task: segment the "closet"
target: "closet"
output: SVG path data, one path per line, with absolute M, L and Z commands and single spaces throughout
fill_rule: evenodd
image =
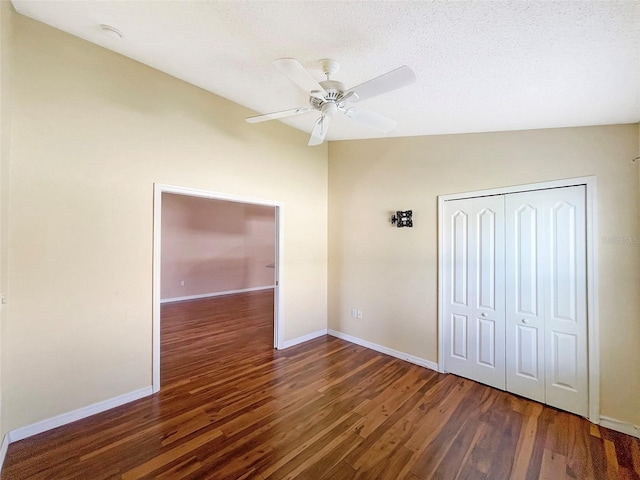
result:
M 585 185 L 457 199 L 445 201 L 443 210 L 442 275 L 444 370 L 461 376 L 584 416 L 588 415 L 588 383 L 586 269 L 586 230 Z

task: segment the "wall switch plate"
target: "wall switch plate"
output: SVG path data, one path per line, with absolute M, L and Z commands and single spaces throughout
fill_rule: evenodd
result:
M 185 281 L 183 280 L 180 282 L 181 286 L 184 286 L 185 285 Z
M 351 317 L 353 318 L 357 318 L 358 314 L 358 311 L 356 309 L 352 309 L 351 312 Z

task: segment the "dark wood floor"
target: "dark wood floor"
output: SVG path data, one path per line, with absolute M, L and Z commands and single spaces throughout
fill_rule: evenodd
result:
M 258 479 L 456 479 L 640 479 L 640 440 L 593 425 L 581 418 L 451 375 L 443 375 L 328 336 L 280 352 L 272 349 L 272 293 L 268 291 L 165 305 L 162 312 L 162 391 L 156 395 L 10 445 L 2 479 Z

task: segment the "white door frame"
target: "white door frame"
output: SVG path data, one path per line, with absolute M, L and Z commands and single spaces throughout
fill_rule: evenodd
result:
M 284 303 L 282 291 L 283 268 L 281 264 L 283 259 L 284 211 L 284 206 L 282 202 L 183 187 L 155 183 L 154 188 L 154 194 L 153 261 L 153 315 L 152 338 L 152 388 L 154 394 L 160 390 L 160 334 L 161 270 L 161 245 L 162 193 L 169 193 L 211 199 L 274 207 L 275 211 L 276 233 L 276 249 L 274 303 L 274 348 L 281 349 L 284 344 L 284 328 L 283 307 Z
M 597 199 L 597 184 L 595 175 L 544 182 L 438 196 L 438 369 L 441 373 L 445 373 L 444 357 L 444 330 L 443 326 L 444 302 L 444 287 L 443 283 L 444 267 L 443 257 L 444 247 L 444 207 L 445 201 L 467 198 L 573 186 L 584 185 L 586 189 L 586 222 L 587 300 L 587 307 L 589 390 L 589 420 L 597 425 L 600 421 L 599 400 L 600 383 L 599 378 L 599 311 L 598 290 Z

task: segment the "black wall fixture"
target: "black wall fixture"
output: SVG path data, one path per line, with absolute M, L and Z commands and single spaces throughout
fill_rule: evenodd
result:
M 391 217 L 391 221 L 392 225 L 395 224 L 398 228 L 405 227 L 413 227 L 412 210 L 408 210 L 406 211 L 396 211 L 396 214 Z

